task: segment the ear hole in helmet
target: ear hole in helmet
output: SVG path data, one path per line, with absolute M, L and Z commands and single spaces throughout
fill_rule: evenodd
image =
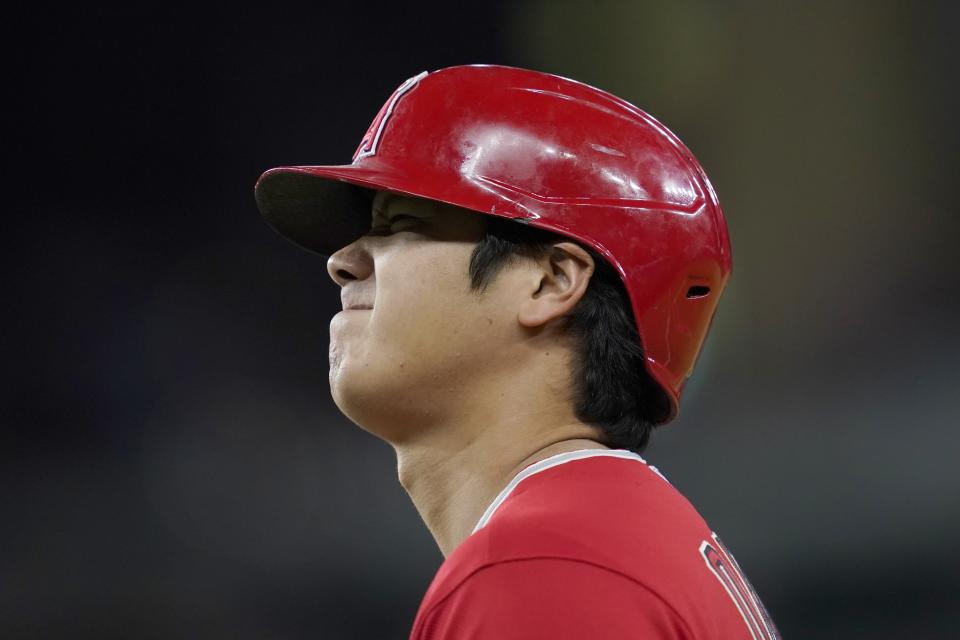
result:
M 701 298 L 707 296 L 710 292 L 710 287 L 701 285 L 694 285 L 689 288 L 686 295 L 686 299 Z

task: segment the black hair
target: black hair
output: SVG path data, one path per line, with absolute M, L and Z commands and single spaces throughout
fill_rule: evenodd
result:
M 594 250 L 579 243 L 593 258 L 595 267 L 585 294 L 564 321 L 562 328 L 574 341 L 574 355 L 571 368 L 571 400 L 577 419 L 599 428 L 602 443 L 611 448 L 626 449 L 640 454 L 646 448 L 653 428 L 664 419 L 670 406 L 666 394 L 644 368 L 645 356 L 627 292 L 619 274 L 611 264 Z M 487 217 L 488 225 L 484 236 L 474 248 L 469 265 L 471 288 L 481 294 L 503 266 L 517 259 L 534 259 L 546 256 L 555 242 L 574 240 L 552 232 L 498 217 Z

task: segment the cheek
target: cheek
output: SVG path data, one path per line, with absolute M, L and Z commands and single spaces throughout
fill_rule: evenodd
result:
M 509 314 L 493 295 L 480 296 L 470 290 L 468 267 L 472 244 L 438 244 L 382 255 L 377 267 L 375 307 L 372 311 L 339 313 L 331 323 L 330 361 L 332 382 L 340 376 L 342 384 L 379 387 L 429 384 L 433 388 L 455 385 L 461 376 L 469 376 L 473 370 L 487 368 L 500 357 L 501 350 L 513 337 Z
M 370 327 L 372 341 L 388 352 L 404 357 L 427 356 L 438 350 L 448 350 L 462 339 L 467 330 L 467 326 L 479 313 L 480 299 L 469 290 L 468 266 L 472 245 L 453 243 L 433 243 L 396 256 L 396 260 L 384 260 L 378 272 L 376 302 Z
M 455 280 L 450 273 L 439 272 L 427 264 L 419 269 L 406 271 L 404 275 L 397 273 L 397 277 L 386 276 L 378 280 L 377 302 L 370 328 L 373 339 L 379 343 L 412 350 L 427 349 L 433 344 L 449 338 L 449 326 L 463 311 L 461 298 L 454 294 L 458 291 L 460 280 L 465 280 L 464 275 Z

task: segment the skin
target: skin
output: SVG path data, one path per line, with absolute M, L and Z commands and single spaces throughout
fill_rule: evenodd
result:
M 589 448 L 602 448 L 599 430 L 576 419 L 569 399 L 571 343 L 559 330 L 560 321 L 582 297 L 595 267 L 589 254 L 573 242 L 558 242 L 543 260 L 518 259 L 505 266 L 482 294 L 470 289 L 468 265 L 471 252 L 486 228 L 483 215 L 436 201 L 378 192 L 371 211 L 371 232 L 331 255 L 327 272 L 340 287 L 344 307 L 360 304 L 373 308 L 340 311 L 330 323 L 330 387 L 336 405 L 354 423 L 391 444 L 397 454 L 399 478 L 446 558 L 469 534 L 490 503 L 521 469 L 553 454 Z

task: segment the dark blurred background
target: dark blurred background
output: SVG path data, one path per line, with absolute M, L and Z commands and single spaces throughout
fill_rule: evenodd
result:
M 8 10 L 4 26 L 6 171 L 3 320 L 3 427 L 0 443 L 0 638 L 404 638 L 442 556 L 397 480 L 393 450 L 342 418 L 327 389 L 327 324 L 340 303 L 322 259 L 295 248 L 261 222 L 251 194 L 257 175 L 273 165 L 347 163 L 370 121 L 397 84 L 421 71 L 478 61 L 524 66 L 572 77 L 614 92 L 659 117 L 691 147 L 710 173 L 726 212 L 734 245 L 734 273 L 677 422 L 656 433 L 647 455 L 692 501 L 734 552 L 788 638 L 956 638 L 960 561 L 954 548 L 960 529 L 960 364 L 960 218 L 957 205 L 958 10 L 949 2 L 488 2 L 475 6 L 367 2 L 184 9 L 166 6 L 113 9 L 85 6 Z

